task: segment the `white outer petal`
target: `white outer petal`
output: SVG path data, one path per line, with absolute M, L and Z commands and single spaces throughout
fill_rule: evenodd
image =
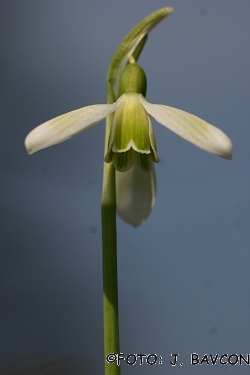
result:
M 126 222 L 134 226 L 137 226 L 143 223 L 149 215 L 154 205 L 156 190 L 156 180 L 155 176 L 154 163 L 152 163 L 152 167 L 150 171 L 146 172 L 143 171 L 135 165 L 127 171 L 121 172 L 116 171 L 116 189 L 117 211 L 118 215 Z
M 84 107 L 70 112 L 54 118 L 40 125 L 31 131 L 27 136 L 24 143 L 28 153 L 31 154 L 42 149 L 62 142 L 80 133 L 99 122 L 111 113 L 114 112 L 119 104 L 115 103 L 111 104 L 101 104 Z
M 233 144 L 226 134 L 217 128 L 196 116 L 184 111 L 164 105 L 152 104 L 147 101 L 141 94 L 140 96 L 140 100 L 147 112 L 161 124 L 181 137 L 199 147 L 207 151 L 218 155 L 227 159 L 231 159 L 233 150 Z

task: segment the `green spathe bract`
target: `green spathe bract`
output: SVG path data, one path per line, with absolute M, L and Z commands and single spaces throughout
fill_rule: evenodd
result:
M 152 13 L 139 22 L 124 38 L 118 47 L 110 63 L 107 75 L 107 84 L 108 88 L 107 97 L 107 102 L 111 103 L 118 98 L 120 76 L 124 69 L 132 54 L 136 61 L 139 57 L 142 50 L 147 39 L 147 34 L 161 21 L 165 18 L 173 13 L 174 9 L 170 7 L 164 7 Z

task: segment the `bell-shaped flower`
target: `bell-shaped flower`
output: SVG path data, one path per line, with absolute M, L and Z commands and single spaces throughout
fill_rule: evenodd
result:
M 109 137 L 108 150 L 104 160 L 108 163 L 113 161 L 116 170 L 122 172 L 129 170 L 135 163 L 143 170 L 148 172 L 151 168 L 151 161 L 160 162 L 156 152 L 156 146 L 153 127 L 151 120 L 140 101 L 140 96 L 134 92 L 123 94 L 122 98 L 122 102 L 115 112 Z
M 140 112 L 139 127 L 143 127 L 145 139 L 145 125 L 142 121 L 144 109 L 148 122 L 148 135 L 147 144 L 150 144 L 154 155 L 152 160 L 158 161 L 156 154 L 152 124 L 148 115 L 151 115 L 158 122 L 181 137 L 206 151 L 216 154 L 226 159 L 231 159 L 233 148 L 231 140 L 219 129 L 196 116 L 182 110 L 163 105 L 149 103 L 141 94 L 123 94 L 114 104 L 100 104 L 84 107 L 59 116 L 40 125 L 31 131 L 27 136 L 25 140 L 25 146 L 28 154 L 32 154 L 42 149 L 65 141 L 77 135 L 101 121 L 114 111 L 119 113 L 114 115 L 116 124 L 113 126 L 110 144 L 112 144 L 112 152 L 126 152 L 127 150 L 122 151 L 114 148 L 118 141 L 119 137 L 115 132 L 115 130 L 119 131 L 121 137 L 124 133 L 117 123 L 124 124 L 124 120 L 129 112 L 128 107 L 132 110 L 136 109 L 141 105 Z M 143 153 L 148 154 L 148 145 L 139 151 L 134 144 L 132 136 L 131 142 L 126 144 L 136 151 Z M 122 141 L 121 147 L 125 146 L 126 141 Z M 131 112 L 134 116 L 136 120 L 136 113 Z M 152 136 L 150 141 L 150 130 Z M 131 129 L 131 120 L 129 126 Z M 122 110 L 125 113 L 121 114 Z
M 222 131 L 196 116 L 182 110 L 159 104 L 151 104 L 145 99 L 146 91 L 146 77 L 142 69 L 136 64 L 128 64 L 120 76 L 120 90 L 118 100 L 112 104 L 100 104 L 84 107 L 62 115 L 46 122 L 31 131 L 25 139 L 25 147 L 29 154 L 64 141 L 77 135 L 99 122 L 114 112 L 113 121 L 109 136 L 108 149 L 104 159 L 106 163 L 113 162 L 118 174 L 117 190 L 122 190 L 117 192 L 117 206 L 118 214 L 126 221 L 134 225 L 138 225 L 146 219 L 150 212 L 155 200 L 155 185 L 154 172 L 152 168 L 152 162 L 160 162 L 157 153 L 154 132 L 150 116 L 167 128 L 181 137 L 202 149 L 227 159 L 231 159 L 233 148 L 232 142 Z M 136 212 L 136 198 L 140 199 L 137 192 L 137 198 L 133 197 L 133 189 L 128 192 L 131 175 L 136 182 L 135 187 L 144 180 L 151 197 L 142 195 L 147 207 L 140 204 L 141 212 Z M 144 172 L 139 179 L 135 175 L 136 169 Z M 145 180 L 145 172 L 151 174 Z M 127 197 L 123 194 L 126 185 Z

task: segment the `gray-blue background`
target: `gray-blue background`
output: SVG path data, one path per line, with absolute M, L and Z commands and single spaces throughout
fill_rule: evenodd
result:
M 6 374 L 15 369 L 76 355 L 83 358 L 82 373 L 101 374 L 103 369 L 101 224 L 100 217 L 103 153 L 104 122 L 67 142 L 28 156 L 22 144 L 26 134 L 37 125 L 62 113 L 87 105 L 105 102 L 105 78 L 110 59 L 121 39 L 142 18 L 156 9 L 167 5 L 175 7 L 175 13 L 153 30 L 139 61 L 148 76 L 148 101 L 170 105 L 198 115 L 222 129 L 233 141 L 235 151 L 231 162 L 207 153 L 184 141 L 155 122 L 155 130 L 160 164 L 156 166 L 157 180 L 157 197 L 155 206 L 148 220 L 136 230 L 118 219 L 119 298 L 121 350 L 125 353 L 156 353 L 163 357 L 163 365 L 122 366 L 123 374 L 249 374 L 249 366 L 212 365 L 190 366 L 190 354 L 195 352 L 199 354 L 250 353 L 250 330 L 249 326 L 250 304 L 250 213 L 249 185 L 250 135 L 249 75 L 250 0 L 172 0 L 168 3 L 161 0 L 122 1 L 0 0 L 0 94 L 1 216 L 0 303 L 1 333 L 0 337 L 1 373 Z M 179 353 L 183 366 L 170 367 L 170 353 Z

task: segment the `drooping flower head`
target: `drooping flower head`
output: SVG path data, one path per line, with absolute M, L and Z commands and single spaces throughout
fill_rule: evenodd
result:
M 155 162 L 159 162 L 156 149 L 156 145 L 153 127 L 150 117 L 141 103 L 139 94 L 146 95 L 146 76 L 141 67 L 134 63 L 126 66 L 120 78 L 120 87 L 119 94 L 122 99 L 120 105 L 115 112 L 109 137 L 108 148 L 105 158 L 105 162 L 114 162 L 114 166 L 117 171 L 123 172 L 129 170 L 135 164 L 144 171 L 149 171 L 151 168 L 151 161 Z
M 114 161 L 115 166 L 118 171 L 127 170 L 135 163 L 145 170 L 150 170 L 147 167 L 149 160 L 156 162 L 160 162 L 157 155 L 154 132 L 149 114 L 153 117 L 161 124 L 186 140 L 205 150 L 227 159 L 231 159 L 233 148 L 232 142 L 222 131 L 196 116 L 181 110 L 163 105 L 153 104 L 149 103 L 144 97 L 146 90 L 146 79 L 145 74 L 141 68 L 136 64 L 131 64 L 126 67 L 122 76 L 120 85 L 121 95 L 115 103 L 111 104 L 103 104 L 84 107 L 59 116 L 40 125 L 31 131 L 27 136 L 25 140 L 25 146 L 28 153 L 31 154 L 47 147 L 60 143 L 77 135 L 99 122 L 113 112 L 115 112 L 112 127 L 109 138 L 109 144 L 108 151 L 105 157 L 106 162 Z M 135 83 L 130 82 L 126 85 L 126 77 L 136 77 Z M 138 158 L 132 151 L 141 154 Z
M 173 12 L 173 8 L 163 8 L 148 16 L 125 37 L 113 58 L 110 65 L 107 82 L 111 87 L 112 94 L 107 104 L 100 104 L 84 107 L 62 115 L 46 122 L 31 131 L 25 139 L 25 147 L 29 154 L 64 141 L 77 135 L 114 113 L 104 160 L 107 164 L 112 162 L 116 171 L 116 181 L 117 213 L 127 222 L 136 226 L 140 224 L 147 218 L 154 204 L 156 187 L 154 167 L 154 163 L 159 163 L 154 132 L 151 120 L 151 116 L 161 124 L 184 139 L 205 150 L 227 159 L 231 159 L 233 148 L 232 142 L 222 131 L 200 118 L 182 110 L 158 104 L 151 104 L 145 99 L 147 85 L 146 76 L 141 67 L 137 65 L 133 54 L 144 45 L 147 33 L 162 19 Z

